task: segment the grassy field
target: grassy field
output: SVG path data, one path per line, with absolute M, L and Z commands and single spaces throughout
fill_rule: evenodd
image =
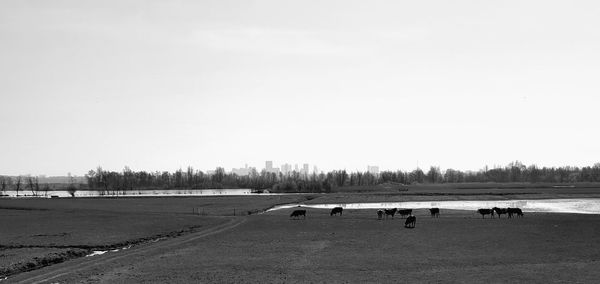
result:
M 100 266 L 61 276 L 54 283 L 100 283 L 163 282 L 178 283 L 201 282 L 235 283 L 240 282 L 262 283 L 303 282 L 478 282 L 555 282 L 595 283 L 600 277 L 600 215 L 529 213 L 524 218 L 506 219 L 485 219 L 471 211 L 442 211 L 441 218 L 430 218 L 425 210 L 414 210 L 418 218 L 416 229 L 404 229 L 402 219 L 377 220 L 375 210 L 345 210 L 343 216 L 330 217 L 328 210 L 308 209 L 307 220 L 289 220 L 289 210 L 249 215 L 277 204 L 301 202 L 314 203 L 481 199 L 598 197 L 595 188 L 468 188 L 420 187 L 401 192 L 343 193 L 305 195 L 218 197 L 13 199 L 0 199 L 0 268 L 7 274 L 26 270 L 86 254 L 95 249 L 108 249 L 161 237 L 174 237 L 217 226 L 232 218 L 245 221 L 228 230 L 163 250 L 142 250 L 130 256 L 109 261 Z M 76 259 L 62 264 L 77 263 Z
M 482 219 L 471 212 L 459 211 L 445 211 L 440 218 L 429 218 L 424 210 L 415 211 L 418 218 L 415 230 L 403 228 L 403 219 L 377 220 L 374 210 L 346 210 L 341 217 L 330 217 L 327 210 L 309 209 L 306 220 L 289 220 L 290 209 L 259 215 L 248 216 L 245 223 L 227 232 L 205 238 L 176 249 L 145 254 L 128 259 L 120 259 L 102 267 L 57 279 L 61 283 L 296 283 L 393 283 L 400 282 L 501 283 L 596 283 L 600 276 L 600 248 L 597 244 L 600 240 L 600 217 L 596 215 L 554 214 L 531 214 L 519 219 Z
M 345 203 L 368 202 L 391 202 L 414 201 L 422 201 L 463 200 L 495 200 L 518 199 L 545 199 L 568 198 L 600 198 L 600 188 L 595 185 L 586 184 L 579 187 L 571 188 L 556 188 L 544 186 L 496 184 L 480 184 L 479 188 L 472 184 L 464 184 L 460 185 L 452 184 L 443 184 L 439 185 L 419 185 L 407 186 L 401 190 L 381 190 L 381 187 L 372 187 L 372 191 L 365 190 L 353 192 L 337 192 L 329 194 L 317 195 L 312 199 L 305 203 Z
M 35 268 L 86 254 L 93 250 L 101 250 L 118 248 L 159 238 L 172 237 L 206 228 L 224 222 L 217 216 L 243 215 L 270 207 L 276 204 L 306 200 L 304 196 L 227 196 L 229 197 L 174 198 L 72 198 L 50 199 L 33 198 L 17 199 L 0 199 L 0 275 L 6 275 Z

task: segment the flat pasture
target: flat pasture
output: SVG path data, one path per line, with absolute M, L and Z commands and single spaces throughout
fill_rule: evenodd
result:
M 104 266 L 101 270 L 91 270 L 57 279 L 61 283 L 104 283 L 158 282 L 165 283 L 378 283 L 416 282 L 471 283 L 595 283 L 600 277 L 600 248 L 597 244 L 600 240 L 600 217 L 596 215 L 537 213 L 528 214 L 523 218 L 484 219 L 470 211 L 442 211 L 441 218 L 429 218 L 427 210 L 414 210 L 418 223 L 414 229 L 404 228 L 404 218 L 378 220 L 374 210 L 345 210 L 342 216 L 329 216 L 329 210 L 308 209 L 307 219 L 289 219 L 291 209 L 244 217 L 247 221 L 232 229 L 166 252 L 148 253 L 135 259 L 120 259 Z
M 221 197 L 181 198 L 66 198 L 52 199 L 38 198 L 0 199 L 0 275 L 8 275 L 33 269 L 84 255 L 94 250 L 116 249 L 158 239 L 174 237 L 204 229 L 225 222 L 222 216 L 247 215 L 248 211 L 255 212 L 268 208 L 276 204 L 306 200 L 303 196 L 219 196 Z
M 381 186 L 364 187 L 362 191 L 349 192 L 339 191 L 328 194 L 316 195 L 316 198 L 306 201 L 307 204 L 332 203 L 336 204 L 347 203 L 392 202 L 415 201 L 441 201 L 464 200 L 496 200 L 519 199 L 537 199 L 600 198 L 600 186 L 596 184 L 579 185 L 578 187 L 553 187 L 549 185 L 535 185 L 529 184 L 525 185 L 503 184 L 437 184 L 433 185 L 413 185 L 403 186 L 402 190 L 381 190 Z
M 474 189 L 446 189 L 434 188 L 405 193 L 340 193 L 305 195 L 139 198 L 0 199 L 0 265 L 10 279 L 32 279 L 59 270 L 52 279 L 52 283 L 342 283 L 444 282 L 457 283 L 507 282 L 528 283 L 596 283 L 600 273 L 600 215 L 544 213 L 525 213 L 525 218 L 485 218 L 473 211 L 442 209 L 440 218 L 431 218 L 425 209 L 414 210 L 417 220 L 415 229 L 404 228 L 404 219 L 399 217 L 377 220 L 376 209 L 344 210 L 342 216 L 329 216 L 329 210 L 307 208 L 307 218 L 294 219 L 289 216 L 294 208 L 258 213 L 275 205 L 290 203 L 331 203 L 397 201 L 460 199 L 469 200 L 503 199 L 518 198 L 513 194 L 466 194 Z M 116 252 L 90 258 L 76 258 L 95 249 L 107 249 L 148 240 L 165 237 L 170 240 L 150 246 L 135 246 L 126 252 Z M 582 189 L 578 192 L 559 188 L 556 196 L 574 198 L 595 196 L 595 189 Z M 553 188 L 530 189 L 530 195 L 552 197 Z M 51 264 L 55 261 L 63 263 L 32 271 L 14 274 Z M 217 229 L 213 235 L 201 231 L 220 226 L 227 229 Z

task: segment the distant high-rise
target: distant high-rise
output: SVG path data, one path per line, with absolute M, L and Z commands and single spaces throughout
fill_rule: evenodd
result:
M 232 168 L 232 173 L 237 175 L 240 176 L 245 176 L 249 175 L 252 170 L 254 170 L 256 169 L 252 167 L 248 167 L 248 163 L 247 165 L 246 163 L 244 168 Z
M 281 166 L 281 172 L 285 175 L 286 175 L 292 172 L 292 168 L 291 164 L 286 163 L 282 165 Z
M 319 174 L 317 166 L 315 165 L 313 168 L 313 173 L 315 174 Z
M 379 174 L 379 167 L 377 166 L 367 166 L 367 172 L 372 173 L 370 174 L 375 174 L 375 175 Z
M 267 172 L 271 172 L 271 171 L 273 168 L 273 162 L 271 161 L 266 161 L 265 164 L 265 169 Z
M 279 173 L 279 168 L 274 168 L 273 166 L 273 162 L 271 161 L 266 161 L 265 164 L 265 171 L 271 173 Z
M 309 174 L 309 164 L 305 163 L 306 164 L 303 164 L 302 174 L 307 175 Z

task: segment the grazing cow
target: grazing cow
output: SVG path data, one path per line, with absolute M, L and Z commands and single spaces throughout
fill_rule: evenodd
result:
M 341 217 L 343 210 L 343 208 L 341 207 L 334 207 L 331 211 L 330 216 L 337 215 L 339 213 Z
M 299 216 L 303 216 L 304 220 L 306 217 L 306 210 L 295 210 L 290 214 L 290 218 L 294 217 L 295 219 L 295 217 L 299 218 Z
M 507 208 L 508 216 L 508 218 L 512 218 L 513 216 L 513 214 L 515 214 L 519 217 L 523 217 L 523 213 L 521 209 L 519 208 L 509 208 L 511 207 Z
M 416 222 L 416 216 L 411 215 L 406 218 L 405 225 L 406 228 L 415 228 Z
M 402 209 L 398 210 L 398 212 L 401 216 L 402 217 L 408 216 L 412 214 L 412 209 Z
M 392 209 L 386 209 L 384 210 L 386 219 L 387 219 L 387 217 L 391 215 L 393 219 L 395 214 L 396 214 L 397 210 L 398 209 L 394 208 Z
M 502 214 L 506 214 L 508 213 L 506 208 L 502 208 L 494 207 L 491 209 L 495 211 L 494 212 L 498 215 L 498 218 L 500 218 Z
M 432 218 L 433 217 L 438 217 L 439 219 L 440 209 L 438 208 L 431 208 L 429 210 Z
M 381 220 L 383 216 L 383 212 L 384 214 L 383 209 L 382 211 L 381 209 L 377 211 L 378 220 Z
M 485 218 L 485 215 L 491 215 L 492 219 L 494 216 L 494 210 L 490 209 L 478 209 L 477 212 L 482 215 L 482 218 Z

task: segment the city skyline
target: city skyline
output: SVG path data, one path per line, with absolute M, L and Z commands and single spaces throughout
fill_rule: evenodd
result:
M 264 161 L 265 167 L 256 166 L 245 163 L 243 167 L 238 168 L 232 167 L 217 166 L 203 169 L 194 167 L 190 165 L 171 169 L 139 169 L 126 166 L 114 169 L 100 166 L 88 169 L 82 173 L 76 173 L 70 172 L 62 174 L 53 174 L 51 175 L 43 173 L 38 174 L 28 173 L 8 174 L 0 172 L 0 176 L 14 176 L 48 178 L 63 178 L 71 176 L 80 178 L 85 176 L 91 170 L 95 170 L 99 167 L 106 171 L 122 172 L 125 169 L 136 171 L 145 171 L 150 173 L 167 171 L 168 172 L 174 172 L 178 170 L 185 170 L 190 166 L 196 171 L 201 171 L 208 174 L 213 174 L 218 167 L 229 173 L 235 173 L 239 175 L 248 175 L 251 170 L 255 170 L 259 173 L 266 169 L 268 172 L 281 173 L 285 174 L 293 172 L 303 173 L 312 165 L 312 171 L 306 171 L 310 174 L 315 172 L 320 173 L 325 173 L 333 171 L 344 170 L 351 172 L 367 172 L 377 174 L 381 172 L 394 172 L 398 171 L 405 172 L 411 172 L 417 170 L 427 171 L 433 167 L 443 172 L 450 170 L 466 172 L 474 172 L 505 168 L 516 164 L 527 167 L 534 166 L 538 168 L 548 168 L 571 167 L 583 168 L 586 167 L 600 167 L 600 162 L 596 162 L 591 164 L 578 166 L 568 165 L 554 166 L 556 165 L 542 165 L 533 163 L 529 164 L 518 160 L 502 165 L 498 164 L 492 165 L 484 165 L 476 169 L 463 169 L 455 167 L 448 167 L 446 168 L 432 165 L 425 167 L 417 166 L 410 168 L 381 168 L 378 166 L 370 164 L 360 168 L 351 169 L 345 168 L 321 169 L 316 165 L 305 163 L 300 164 L 296 163 L 292 165 L 286 162 L 282 162 L 281 167 L 275 167 L 276 164 L 272 161 Z M 271 162 L 271 169 L 269 172 L 266 163 Z M 280 168 L 285 166 L 289 166 L 289 170 L 285 171 Z

